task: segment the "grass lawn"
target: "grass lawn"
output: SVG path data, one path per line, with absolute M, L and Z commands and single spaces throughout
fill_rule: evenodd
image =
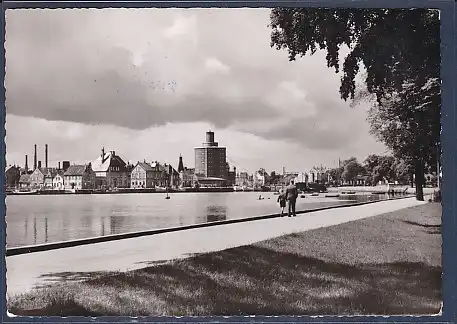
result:
M 32 316 L 46 315 L 63 316 L 79 315 L 90 316 L 123 316 L 242 315 L 280 315 L 433 314 L 439 313 L 441 303 L 441 204 L 429 203 L 379 216 L 330 227 L 285 236 L 251 245 L 196 256 L 125 273 L 108 273 L 88 274 L 68 273 L 69 278 L 87 275 L 90 279 L 83 282 L 75 282 L 70 279 L 52 286 L 9 298 L 7 307 L 12 314 Z

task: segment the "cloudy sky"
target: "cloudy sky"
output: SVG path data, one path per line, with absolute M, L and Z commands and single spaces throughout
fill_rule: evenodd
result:
M 38 159 L 44 161 L 44 144 L 48 143 L 51 167 L 64 159 L 80 164 L 95 159 L 103 146 L 108 150 L 113 150 L 127 161 L 156 160 L 177 164 L 179 154 L 183 154 L 184 164 L 190 167 L 194 165 L 193 147 L 201 145 L 208 129 L 215 131 L 216 141 L 227 148 L 228 162 L 235 163 L 239 170 L 253 171 L 261 167 L 270 170 L 302 171 L 319 164 L 334 166 L 338 159 L 353 156 L 363 159 L 370 153 L 382 153 L 386 148 L 369 135 L 365 106 L 352 108 L 340 98 L 338 93 L 340 76 L 327 68 L 324 52 L 289 63 L 286 53 L 270 48 L 269 9 L 117 9 L 95 10 L 77 9 L 73 10 L 9 10 L 6 14 L 6 126 L 7 164 L 24 163 L 24 155 L 29 154 L 29 166 L 33 164 L 33 145 L 38 144 Z

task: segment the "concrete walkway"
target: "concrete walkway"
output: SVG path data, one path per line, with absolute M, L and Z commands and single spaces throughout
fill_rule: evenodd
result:
M 295 218 L 285 217 L 186 230 L 121 240 L 26 254 L 7 257 L 7 295 L 13 295 L 27 291 L 35 287 L 66 279 L 83 278 L 88 272 L 109 271 L 126 271 L 146 267 L 158 262 L 188 257 L 194 254 L 223 250 L 229 248 L 245 245 L 295 232 L 300 232 L 334 225 L 374 216 L 425 203 L 417 201 L 413 197 L 358 206 L 325 210 L 299 215 Z

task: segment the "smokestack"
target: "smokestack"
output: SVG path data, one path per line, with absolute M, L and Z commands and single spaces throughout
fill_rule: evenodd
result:
M 34 171 L 37 167 L 37 146 L 35 143 L 34 148 Z
M 38 168 L 41 168 L 41 161 L 38 161 Z
M 28 155 L 25 155 L 25 171 L 28 171 Z
M 48 144 L 45 144 L 45 168 L 48 168 Z
M 61 164 L 62 163 L 58 162 L 58 170 L 62 169 L 61 168 Z

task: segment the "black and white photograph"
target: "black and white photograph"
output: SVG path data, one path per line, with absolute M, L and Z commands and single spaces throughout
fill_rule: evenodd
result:
M 5 11 L 5 106 L 6 304 L 9 316 L 197 316 L 440 315 L 442 311 L 442 187 L 440 10 L 424 8 L 326 8 L 322 7 L 236 8 L 130 8 L 9 9 Z

